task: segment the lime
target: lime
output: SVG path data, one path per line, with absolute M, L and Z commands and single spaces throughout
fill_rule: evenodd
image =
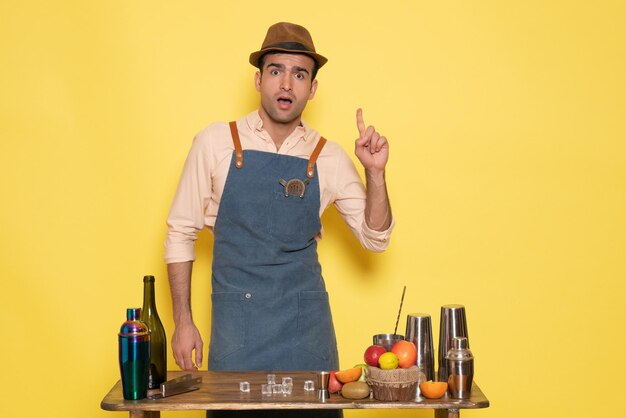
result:
M 355 368 L 360 367 L 362 370 L 361 376 L 359 377 L 358 381 L 362 381 L 362 382 L 366 381 L 366 375 L 367 365 L 365 364 L 358 364 L 354 366 Z
M 382 354 L 379 359 L 379 365 L 381 369 L 394 369 L 398 367 L 398 362 L 399 362 L 398 358 L 396 354 L 392 352 L 387 352 L 383 354 Z

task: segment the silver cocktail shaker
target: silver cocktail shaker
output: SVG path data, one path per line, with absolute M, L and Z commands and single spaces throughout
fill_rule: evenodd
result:
M 467 325 L 465 311 L 465 306 L 458 304 L 450 304 L 441 306 L 441 315 L 439 341 L 438 354 L 438 381 L 447 381 L 449 373 L 447 367 L 446 357 L 449 350 L 453 348 L 452 341 L 454 337 L 464 337 L 468 338 Z M 469 349 L 469 341 L 468 346 Z
M 423 313 L 412 313 L 407 316 L 405 339 L 415 344 L 417 351 L 416 365 L 424 371 L 426 380 L 435 380 L 434 354 L 433 345 L 431 318 L 429 314 Z
M 474 372 L 474 358 L 468 347 L 468 340 L 464 337 L 454 337 L 452 341 L 452 347 L 448 352 L 446 357 L 448 373 L 448 387 L 451 398 L 462 399 L 466 399 L 470 397 L 472 383 Z

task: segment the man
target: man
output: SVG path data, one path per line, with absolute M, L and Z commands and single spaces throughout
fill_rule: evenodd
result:
M 172 339 L 173 354 L 177 364 L 185 371 L 202 366 L 202 338 L 192 318 L 190 303 L 190 283 L 194 255 L 193 246 L 198 232 L 206 225 L 214 232 L 211 336 L 209 352 L 209 370 L 332 370 L 339 368 L 335 336 L 328 299 L 317 256 L 317 242 L 321 237 L 320 217 L 326 207 L 333 203 L 364 247 L 379 252 L 386 248 L 393 223 L 385 183 L 385 168 L 388 158 L 388 142 L 371 126 L 366 128 L 360 108 L 356 117 L 359 136 L 355 143 L 355 152 L 366 173 L 366 189 L 348 155 L 338 145 L 326 141 L 300 119 L 307 102 L 313 99 L 318 85 L 315 74 L 328 60 L 316 52 L 309 32 L 299 25 L 279 23 L 270 27 L 261 49 L 250 55 L 250 63 L 259 68 L 254 81 L 261 100 L 259 109 L 235 122 L 213 124 L 197 135 L 190 151 L 168 218 L 168 236 L 166 242 L 166 259 L 172 295 L 175 329 Z

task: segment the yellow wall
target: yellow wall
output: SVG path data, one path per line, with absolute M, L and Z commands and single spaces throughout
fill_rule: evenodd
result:
M 403 312 L 429 311 L 437 331 L 441 304 L 465 303 L 477 380 L 493 404 L 489 409 L 461 413 L 470 417 L 615 416 L 609 400 L 616 395 L 626 363 L 611 361 L 611 355 L 623 354 L 626 238 L 625 9 L 623 1 L 419 1 L 376 2 L 323 0 L 301 3 L 186 1 L 4 1 L 0 7 L 0 242 L 1 416 L 96 417 L 126 416 L 99 410 L 100 400 L 118 378 L 116 335 L 127 307 L 141 305 L 141 276 L 156 274 L 158 306 L 169 336 L 173 329 L 162 248 L 167 210 L 192 136 L 211 121 L 237 118 L 255 108 L 257 99 L 247 55 L 259 46 L 268 25 L 280 20 L 297 21 L 312 30 L 318 49 L 331 59 L 319 75 L 320 87 L 305 116 L 320 132 L 351 150 L 355 135 L 354 108 L 363 106 L 366 119 L 389 137 L 392 151 L 387 177 L 397 226 L 390 249 L 380 256 L 361 251 L 333 209 L 323 218 L 327 235 L 319 250 L 335 316 L 342 367 L 358 363 L 372 333 L 392 331 L 402 285 L 408 286 Z M 208 343 L 210 236 L 201 235 L 193 285 L 195 315 Z M 347 417 L 383 417 L 383 411 L 352 411 Z M 400 416 L 432 416 L 425 411 L 403 411 Z M 198 411 L 163 416 L 203 416 Z

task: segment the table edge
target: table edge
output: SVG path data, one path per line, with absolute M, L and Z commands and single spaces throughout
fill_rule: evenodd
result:
M 463 399 L 451 399 L 447 397 L 440 399 L 421 399 L 413 401 L 379 401 L 368 398 L 361 400 L 352 400 L 343 398 L 339 395 L 332 395 L 338 397 L 328 402 L 291 401 L 284 399 L 278 399 L 273 402 L 269 399 L 243 403 L 232 400 L 226 400 L 218 402 L 200 402 L 196 400 L 186 403 L 164 403 L 159 400 L 150 400 L 144 399 L 135 401 L 129 400 L 120 401 L 119 397 L 111 395 L 121 382 L 117 381 L 99 404 L 101 409 L 109 411 L 148 411 L 201 410 L 256 410 L 283 409 L 287 410 L 300 409 L 405 409 L 433 409 L 437 410 L 458 409 L 481 409 L 490 407 L 490 403 L 478 385 L 474 383 L 479 394 L 475 400 Z

